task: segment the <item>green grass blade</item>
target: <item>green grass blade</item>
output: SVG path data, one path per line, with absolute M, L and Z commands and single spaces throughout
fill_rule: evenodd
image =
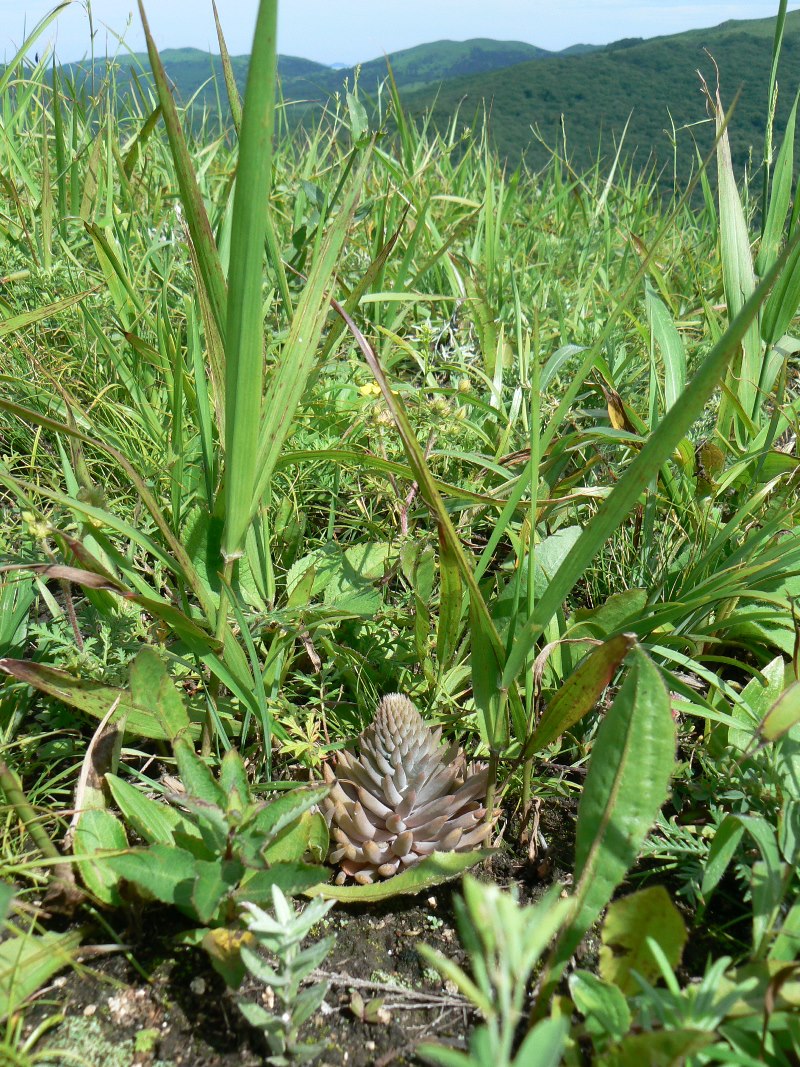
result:
M 257 455 L 258 481 L 245 503 L 248 509 L 248 522 L 257 509 L 272 476 L 296 410 L 317 360 L 319 346 L 329 307 L 328 289 L 342 249 L 365 177 L 370 155 L 367 151 L 337 216 L 322 241 L 296 309 L 280 361 L 269 383 L 264 406 L 264 418 Z
M 678 401 L 684 390 L 686 382 L 686 358 L 683 342 L 667 308 L 648 284 L 646 291 L 646 304 L 653 337 L 661 352 L 664 369 L 664 410 L 667 411 Z
M 788 119 L 784 136 L 775 167 L 765 219 L 764 230 L 755 266 L 757 274 L 762 275 L 774 261 L 778 253 L 791 200 L 794 160 L 794 145 L 798 96 L 795 99 Z
M 201 193 L 197 181 L 175 103 L 170 91 L 165 71 L 154 42 L 141 0 L 139 7 L 151 65 L 172 153 L 185 216 L 197 257 L 201 277 L 219 334 L 225 337 L 226 315 L 226 285 L 215 242 Z
M 791 253 L 800 245 L 799 232 L 786 247 L 770 271 L 747 301 L 724 335 L 711 350 L 677 404 L 669 411 L 593 518 L 585 528 L 557 571 L 522 630 L 508 658 L 502 680 L 503 687 L 508 689 L 522 668 L 532 643 L 554 615 L 612 533 L 621 525 L 689 429 L 699 416 L 734 354 L 757 318 L 759 309 Z
M 262 0 L 258 15 L 243 111 L 237 181 L 233 211 L 226 336 L 226 387 L 225 479 L 224 483 L 225 527 L 221 546 L 226 561 L 240 556 L 253 510 L 262 404 L 263 360 L 263 268 L 272 163 L 272 141 L 276 68 L 277 0 Z
M 717 145 L 720 245 L 724 289 L 730 323 L 737 316 L 755 289 L 756 282 L 749 236 L 743 209 L 734 174 L 728 133 L 727 129 L 721 131 Z M 741 339 L 741 349 L 735 353 L 726 373 L 725 383 L 732 397 L 739 401 L 747 416 L 752 419 L 759 401 L 758 385 L 761 375 L 761 344 L 758 320 L 754 315 Z M 734 429 L 738 441 L 742 444 L 749 436 L 748 426 L 738 415 L 730 397 L 723 392 L 719 412 L 717 426 L 726 439 Z M 721 101 L 717 93 L 715 112 L 718 130 L 722 123 L 723 111 Z
M 509 734 L 504 707 L 508 699 L 515 730 L 523 738 L 527 729 L 525 714 L 517 690 L 501 684 L 505 659 L 505 651 L 478 584 L 473 570 L 440 494 L 402 401 L 391 388 L 385 373 L 372 348 L 358 327 L 341 305 L 333 304 L 355 338 L 380 388 L 402 440 L 410 466 L 423 498 L 431 509 L 439 526 L 440 538 L 448 543 L 452 557 L 457 563 L 470 596 L 470 615 L 476 654 L 472 672 L 479 671 L 479 677 L 473 677 L 478 715 L 482 733 L 495 753 L 507 744 Z
M 238 135 L 241 128 L 242 120 L 242 107 L 229 54 L 219 18 L 216 2 L 212 0 L 212 6 L 220 51 L 220 56 L 222 63 L 223 73 L 234 127 Z

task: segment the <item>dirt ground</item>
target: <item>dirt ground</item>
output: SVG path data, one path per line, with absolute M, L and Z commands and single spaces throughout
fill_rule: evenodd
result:
M 175 945 L 172 940 L 177 930 L 172 913 L 151 908 L 142 918 L 142 932 L 129 952 L 87 959 L 80 969 L 58 977 L 43 993 L 26 1018 L 29 1031 L 52 1014 L 63 1014 L 63 1022 L 44 1037 L 37 1050 L 53 1047 L 45 1062 L 56 1065 L 79 1062 L 91 1067 L 177 1067 L 243 1067 L 265 1063 L 266 1046 L 259 1032 L 249 1026 L 203 952 Z M 415 948 L 422 940 L 457 961 L 464 962 L 454 924 L 452 899 L 458 883 L 376 906 L 338 906 L 327 916 L 325 933 L 335 933 L 335 946 L 320 969 L 331 984 L 321 1011 L 305 1027 L 302 1037 L 326 1044 L 317 1062 L 322 1067 L 381 1067 L 418 1063 L 413 1051 L 420 1042 L 434 1039 L 463 1049 L 475 1020 L 459 992 L 423 963 Z M 575 810 L 570 801 L 544 808 L 540 825 L 549 847 L 545 857 L 534 865 L 504 846 L 475 874 L 506 887 L 515 886 L 522 902 L 537 898 L 554 882 L 564 881 L 570 870 Z M 236 994 L 258 1002 L 266 991 L 252 981 Z M 358 996 L 371 1005 L 370 1022 L 360 1018 Z M 105 940 L 98 929 L 87 942 Z

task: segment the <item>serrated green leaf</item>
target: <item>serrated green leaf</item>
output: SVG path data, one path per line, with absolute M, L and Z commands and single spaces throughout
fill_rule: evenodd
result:
M 195 866 L 197 874 L 192 888 L 191 901 L 197 920 L 206 925 L 211 921 L 225 895 L 233 891 L 244 873 L 243 865 L 235 861 L 196 861 Z
M 328 786 L 316 786 L 314 787 L 293 789 L 277 798 L 269 800 L 247 828 L 262 836 L 262 848 L 267 849 L 280 833 L 304 813 L 322 801 L 328 795 Z
M 180 737 L 173 745 L 173 749 L 181 779 L 187 796 L 196 798 L 223 811 L 226 809 L 226 795 L 214 778 L 209 768 L 196 753 L 192 744 Z
M 79 859 L 77 864 L 82 880 L 91 893 L 103 904 L 116 907 L 121 904 L 118 888 L 118 878 L 104 853 L 128 848 L 128 844 L 123 825 L 113 813 L 100 809 L 88 809 L 80 815 L 73 836 L 73 851 L 76 857 L 92 857 L 85 859 Z
M 189 851 L 172 846 L 155 844 L 147 848 L 130 850 L 126 853 L 106 859 L 107 864 L 121 877 L 137 885 L 148 894 L 165 903 L 174 905 L 193 914 L 191 894 L 196 874 L 196 860 Z
M 131 699 L 136 706 L 150 707 L 161 728 L 165 739 L 172 741 L 189 732 L 190 721 L 182 700 L 161 659 L 153 649 L 145 647 L 137 655 L 130 666 L 130 685 Z
M 263 842 L 259 842 L 262 859 L 271 865 L 280 862 L 298 861 L 307 853 L 314 862 L 320 863 L 325 861 L 329 846 L 329 832 L 325 818 L 318 812 L 305 811 L 295 824 L 290 824 L 264 849 Z
M 245 875 L 236 893 L 237 901 L 248 902 L 260 905 L 272 903 L 272 889 L 275 885 L 287 896 L 303 893 L 315 895 L 307 891 L 316 886 L 329 875 L 329 871 L 323 867 L 299 863 L 279 863 L 269 869 Z
M 115 801 L 127 823 L 148 843 L 160 843 L 168 845 L 174 843 L 174 834 L 178 829 L 185 833 L 195 835 L 197 831 L 180 813 L 166 804 L 147 797 L 142 791 L 118 776 L 108 773 L 104 776 Z
M 219 785 L 227 799 L 226 810 L 243 812 L 250 799 L 250 787 L 244 765 L 240 755 L 235 749 L 231 748 L 225 754 L 221 763 Z

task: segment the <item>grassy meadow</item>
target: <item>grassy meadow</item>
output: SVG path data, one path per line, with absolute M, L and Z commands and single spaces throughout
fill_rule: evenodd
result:
M 58 972 L 115 951 L 129 960 L 154 936 L 222 981 L 254 1058 L 209 1062 L 338 1062 L 320 1021 L 332 922 L 403 919 L 416 894 L 436 892 L 459 937 L 424 948 L 420 987 L 456 998 L 462 1022 L 445 1045 L 403 1034 L 400 1061 L 463 1065 L 795 1063 L 800 1052 L 800 683 L 798 470 L 800 252 L 794 154 L 795 113 L 763 121 L 764 166 L 744 184 L 728 147 L 738 114 L 716 109 L 716 139 L 691 182 L 665 199 L 656 173 L 616 159 L 581 171 L 555 152 L 539 170 L 502 165 L 485 130 L 409 117 L 391 80 L 384 86 L 384 127 L 353 92 L 342 95 L 313 130 L 296 129 L 275 89 L 275 0 L 262 0 L 243 108 L 229 64 L 213 88 L 225 106 L 187 111 L 175 105 L 154 43 L 134 90 L 117 96 L 113 78 L 72 82 L 46 56 L 33 68 L 27 59 L 47 19 L 0 75 L 0 772 L 2 822 L 0 1064 L 96 1062 L 60 1047 L 70 1015 L 51 982 Z M 334 885 L 322 770 L 357 741 L 385 693 L 402 693 L 485 771 L 491 850 L 446 847 L 374 883 Z M 391 976 L 347 1001 L 352 1063 L 375 1063 Z M 780 4 L 767 97 L 796 92 L 780 63 L 785 3 Z

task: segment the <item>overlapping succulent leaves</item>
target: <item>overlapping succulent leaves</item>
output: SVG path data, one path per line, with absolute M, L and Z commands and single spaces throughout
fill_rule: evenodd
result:
M 359 756 L 345 751 L 337 754 L 335 767 L 323 766 L 325 779 L 332 789 L 321 806 L 331 829 L 330 863 L 341 867 L 336 880 L 340 885 L 348 876 L 363 884 L 390 877 L 436 851 L 468 851 L 480 845 L 492 831 L 482 802 L 487 786 L 487 770 L 484 764 L 469 764 L 456 744 L 445 749 L 441 744 L 441 729 L 429 729 L 411 700 L 400 694 L 390 694 L 380 701 L 373 721 L 359 737 Z

